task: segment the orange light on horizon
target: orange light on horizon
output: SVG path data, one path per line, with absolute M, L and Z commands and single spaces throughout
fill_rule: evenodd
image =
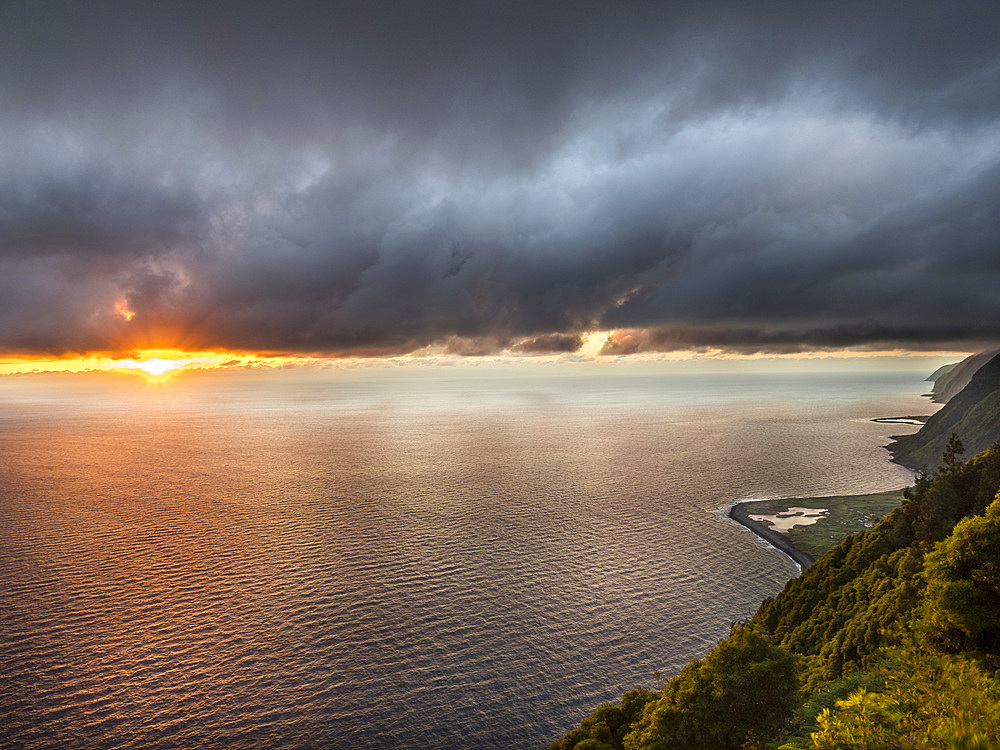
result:
M 0 375 L 59 374 L 122 374 L 140 376 L 151 382 L 164 383 L 183 373 L 251 369 L 265 370 L 301 366 L 328 366 L 335 362 L 342 364 L 350 360 L 339 358 L 325 358 L 320 356 L 268 354 L 224 351 L 188 351 L 169 349 L 146 349 L 116 355 L 112 353 L 99 353 L 60 357 L 19 356 L 0 358 Z
M 75 374 L 86 373 L 133 373 L 159 382 L 182 370 L 191 369 L 212 369 L 243 364 L 247 358 L 219 352 L 185 352 L 169 350 L 151 350 L 135 353 L 125 358 L 99 354 L 55 358 L 19 357 L 0 360 L 0 374 L 26 374 L 59 373 Z
M 560 353 L 525 357 L 505 351 L 489 357 L 461 357 L 441 351 L 421 351 L 391 356 L 367 356 L 343 354 L 294 354 L 273 352 L 193 351 L 153 347 L 116 353 L 112 351 L 62 356 L 14 355 L 0 358 L 0 375 L 61 374 L 129 374 L 156 383 L 165 383 L 184 373 L 248 370 L 271 370 L 289 368 L 349 368 L 361 366 L 393 365 L 431 366 L 442 362 L 451 365 L 465 361 L 476 367 L 488 362 L 518 362 L 541 366 L 554 362 L 587 363 L 594 366 L 604 361 L 612 365 L 623 360 L 634 363 L 727 360 L 745 361 L 764 360 L 798 360 L 896 358 L 910 359 L 935 356 L 964 357 L 969 352 L 885 350 L 836 350 L 796 352 L 779 354 L 763 352 L 745 353 L 716 350 L 642 351 L 628 355 L 605 355 L 600 352 L 610 336 L 629 334 L 625 331 L 593 331 L 585 334 L 583 346 L 569 357 Z

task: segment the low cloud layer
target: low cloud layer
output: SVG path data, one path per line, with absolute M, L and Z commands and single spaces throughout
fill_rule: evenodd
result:
M 0 350 L 10 354 L 122 351 L 151 347 L 381 356 L 435 348 L 458 355 L 577 351 L 587 330 L 616 330 L 603 349 L 608 355 L 690 348 L 765 351 L 894 346 L 916 349 L 1000 340 L 1000 8 L 994 3 L 842 3 L 820 12 L 801 4 L 701 2 L 640 5 L 535 4 L 422 3 L 372 9 L 369 4 L 6 4 L 0 7 Z

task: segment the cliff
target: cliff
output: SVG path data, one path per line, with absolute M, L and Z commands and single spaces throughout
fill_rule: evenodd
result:
M 1000 727 L 1000 561 L 1000 450 L 989 450 L 962 464 L 950 456 L 943 469 L 922 477 L 905 494 L 904 503 L 871 529 L 849 536 L 763 604 L 750 620 L 732 625 L 730 637 L 654 691 L 640 688 L 625 693 L 618 704 L 605 703 L 550 746 L 550 750 L 684 750 L 832 750 L 867 747 L 995 747 Z M 969 386 L 986 389 L 1000 364 L 993 360 Z
M 946 403 L 965 388 L 979 369 L 996 356 L 1000 350 L 991 350 L 972 355 L 958 363 L 941 367 L 926 380 L 934 382 L 932 393 L 932 400 L 937 403 Z
M 959 364 L 972 363 L 965 368 L 976 367 L 967 384 L 961 391 L 950 397 L 944 407 L 929 419 L 916 434 L 898 437 L 887 447 L 893 454 L 893 461 L 915 469 L 933 469 L 940 465 L 940 459 L 952 433 L 957 434 L 964 446 L 966 455 L 973 455 L 987 449 L 1000 439 L 1000 355 L 996 351 L 975 355 L 981 359 L 973 363 L 974 357 Z M 945 377 L 958 371 L 957 367 Z

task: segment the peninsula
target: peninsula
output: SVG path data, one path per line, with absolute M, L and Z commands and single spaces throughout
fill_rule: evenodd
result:
M 747 501 L 735 504 L 731 507 L 728 514 L 731 519 L 744 526 L 792 559 L 801 569 L 807 568 L 814 562 L 814 558 L 795 548 L 786 535 L 750 517 L 751 507 L 767 501 Z
M 731 519 L 744 526 L 787 555 L 804 570 L 823 554 L 840 543 L 847 537 L 873 527 L 882 518 L 903 502 L 903 489 L 868 494 L 742 501 L 730 507 L 728 514 Z

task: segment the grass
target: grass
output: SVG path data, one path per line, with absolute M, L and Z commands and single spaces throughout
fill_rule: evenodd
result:
M 792 507 L 815 508 L 825 508 L 829 510 L 825 517 L 808 526 L 795 526 L 784 534 L 795 547 L 815 559 L 850 535 L 868 527 L 902 503 L 903 489 L 879 493 L 811 498 L 793 498 L 775 499 L 757 502 L 746 508 L 752 515 L 774 515 L 785 512 Z

